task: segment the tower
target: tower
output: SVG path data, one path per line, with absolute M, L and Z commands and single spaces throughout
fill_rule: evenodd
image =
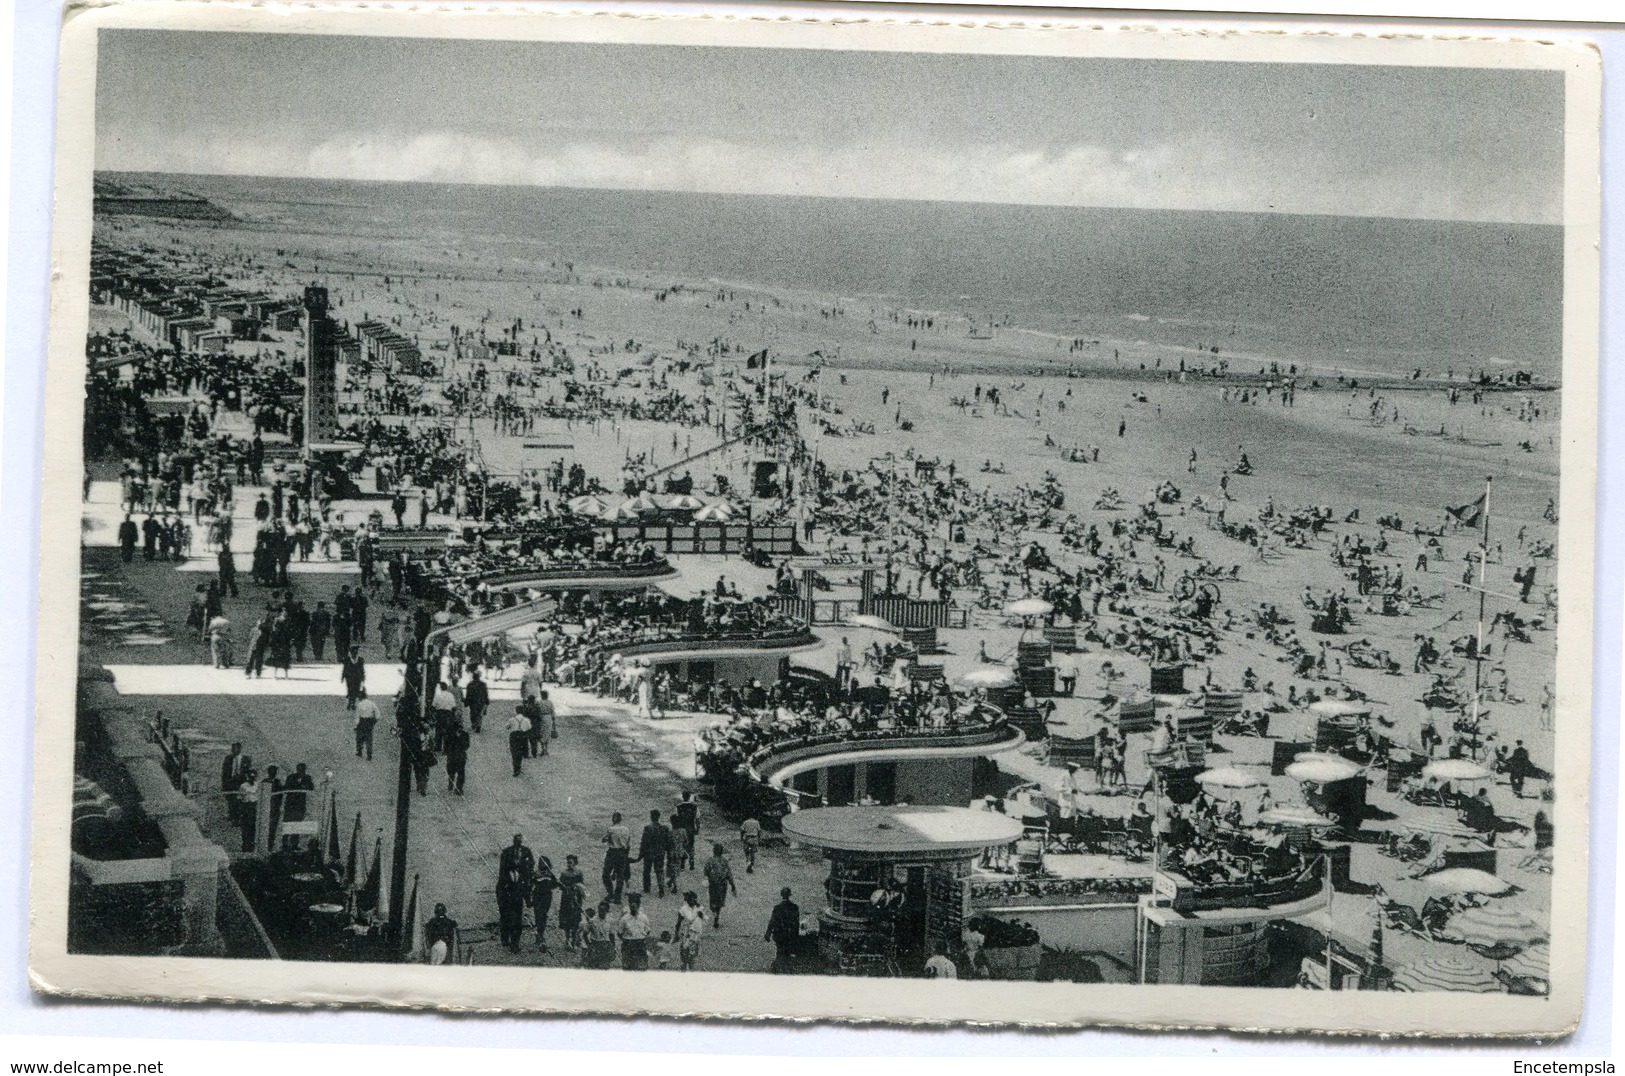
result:
M 336 369 L 337 353 L 334 324 L 328 316 L 328 293 L 324 287 L 311 286 L 305 289 L 304 303 L 306 311 L 305 346 L 306 355 L 305 434 L 307 455 L 311 444 L 329 443 L 335 440 L 337 429 L 336 386 Z

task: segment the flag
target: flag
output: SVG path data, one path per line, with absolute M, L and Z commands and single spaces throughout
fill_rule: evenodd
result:
M 357 909 L 364 912 L 377 909 L 380 905 L 381 897 L 381 835 L 376 841 L 372 860 L 357 899 Z
M 1466 527 L 1476 527 L 1481 521 L 1488 494 L 1482 494 L 1475 500 L 1467 504 L 1456 507 L 1446 506 L 1446 512 Z
M 766 367 L 768 354 L 767 349 L 762 350 L 749 356 L 746 362 L 746 369 L 762 369 Z

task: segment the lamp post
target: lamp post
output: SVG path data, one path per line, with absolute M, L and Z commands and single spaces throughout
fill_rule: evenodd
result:
M 397 714 L 397 728 L 400 750 L 396 789 L 395 824 L 392 851 L 387 935 L 392 946 L 397 949 L 405 936 L 405 894 L 414 762 L 422 747 L 419 730 L 428 718 L 430 702 L 430 673 L 439 663 L 431 658 L 432 648 L 452 630 L 450 625 L 429 631 L 420 643 L 419 656 L 422 677 L 416 712 L 406 715 L 419 728 L 407 728 Z M 410 679 L 411 667 L 409 662 L 405 673 Z

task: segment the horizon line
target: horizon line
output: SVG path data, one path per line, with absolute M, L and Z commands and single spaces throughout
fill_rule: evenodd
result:
M 152 176 L 347 183 L 352 184 L 397 184 L 421 186 L 516 189 L 713 196 L 727 198 L 790 199 L 877 202 L 934 205 L 977 205 L 1048 209 L 1098 210 L 1102 211 L 1296 217 L 1563 229 L 1564 222 L 1521 221 L 1479 218 L 1312 212 L 1273 209 L 1245 209 L 1133 206 L 1023 201 L 1000 202 L 975 199 L 934 198 L 910 198 L 845 194 L 840 195 L 691 190 L 682 188 L 617 186 L 585 187 L 561 184 L 402 179 L 361 179 L 333 176 L 268 175 L 252 173 L 218 172 L 175 172 L 94 167 L 93 176 L 107 175 Z

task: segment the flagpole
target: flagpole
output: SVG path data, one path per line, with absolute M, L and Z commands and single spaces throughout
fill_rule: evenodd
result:
M 1483 663 L 1485 659 L 1484 646 L 1484 628 L 1487 594 L 1485 587 L 1487 566 L 1491 501 L 1492 476 L 1487 476 L 1482 516 L 1481 545 L 1478 586 L 1479 600 L 1477 634 L 1472 722 L 1474 735 L 1478 734 Z

